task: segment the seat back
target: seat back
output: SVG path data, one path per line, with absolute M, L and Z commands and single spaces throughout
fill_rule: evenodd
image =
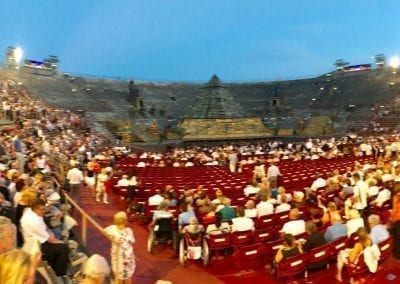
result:
M 382 263 L 386 261 L 389 257 L 391 254 L 393 246 L 393 237 L 391 236 L 389 236 L 389 238 L 383 241 L 378 244 L 378 247 L 381 253 L 379 262 Z
M 209 248 L 210 251 L 217 250 L 219 250 L 231 247 L 230 237 L 230 233 L 222 233 L 224 234 L 210 235 L 209 234 L 207 241 Z
M 272 228 L 268 229 L 259 229 L 254 231 L 253 237 L 253 241 L 256 242 L 265 243 L 275 238 L 276 236 L 276 231 Z
M 345 264 L 345 267 L 348 274 L 351 279 L 352 279 L 357 276 L 368 272 L 369 271 L 368 267 L 365 262 L 363 253 L 361 253 L 358 257 L 355 263 Z
M 276 214 L 267 214 L 269 215 L 265 215 L 258 218 L 257 219 L 255 223 L 257 228 L 261 229 L 264 228 L 273 228 L 276 223 Z
M 312 249 L 307 253 L 307 267 L 311 269 L 320 268 L 327 265 L 329 261 L 331 254 L 331 248 L 330 244 L 326 244 L 319 246 Z
M 264 242 L 266 261 L 267 263 L 271 263 L 272 264 L 273 259 L 280 247 L 281 249 L 283 242 L 283 240 L 281 239 L 275 239 L 277 240 L 272 240 L 265 243 Z
M 240 231 L 232 232 L 230 235 L 230 237 L 231 245 L 236 246 L 246 245 L 251 243 L 253 239 L 253 231 L 249 230 L 245 231 Z
M 297 254 L 299 255 L 292 256 L 285 259 L 278 263 L 277 262 L 276 269 L 276 277 L 277 279 L 288 278 L 292 278 L 306 271 L 307 261 L 307 256 L 304 254 Z
M 253 243 L 253 244 L 241 246 L 242 247 L 236 247 L 233 256 L 234 261 L 237 268 L 241 270 L 250 269 L 258 269 L 262 267 L 264 263 L 264 246 L 260 243 Z
M 348 247 L 348 245 L 347 247 L 348 241 L 347 236 L 343 236 L 336 239 L 329 243 L 330 247 L 330 258 L 332 259 L 336 259 L 339 252 L 340 251 Z
M 157 240 L 167 240 L 172 238 L 172 235 L 174 228 L 173 226 L 174 220 L 173 218 L 160 218 L 155 221 L 154 231 L 157 238 Z

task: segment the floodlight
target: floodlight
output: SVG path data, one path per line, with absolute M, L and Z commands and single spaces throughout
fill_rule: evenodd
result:
M 395 56 L 397 57 L 392 57 L 390 60 L 390 66 L 395 69 L 397 69 L 398 68 L 400 64 L 400 60 L 399 57 Z
M 18 63 L 21 61 L 21 60 L 23 56 L 23 52 L 22 48 L 18 47 L 17 46 L 14 50 L 14 58 L 17 64 Z

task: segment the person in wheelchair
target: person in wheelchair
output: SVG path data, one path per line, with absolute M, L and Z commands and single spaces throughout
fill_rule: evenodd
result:
M 149 224 L 150 236 L 152 238 L 152 242 L 156 241 L 157 242 L 165 242 L 172 241 L 173 247 L 175 252 L 176 246 L 176 236 L 175 223 L 173 215 L 168 209 L 168 202 L 163 201 L 160 204 L 157 211 L 154 212 L 152 222 Z M 150 246 L 148 251 L 151 251 Z
M 205 265 L 207 264 L 208 260 L 208 251 L 206 256 L 204 249 L 204 228 L 198 221 L 196 217 L 192 217 L 189 222 L 190 223 L 186 225 L 180 230 L 181 235 L 179 253 L 180 263 L 184 266 L 187 259 L 197 259 L 202 258 Z
M 204 233 L 204 227 L 200 224 L 199 224 L 197 219 L 196 217 L 192 217 L 187 225 L 182 228 L 181 233 L 183 235 L 187 235 L 193 240 L 197 239 L 200 236 Z

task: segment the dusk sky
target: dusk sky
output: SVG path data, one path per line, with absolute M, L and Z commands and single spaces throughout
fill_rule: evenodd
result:
M 400 54 L 400 0 L 394 0 L 191 0 L 71 0 L 67 1 L 47 0 L 25 0 L 11 1 L 3 0 L 0 7 L 0 49 L 3 53 L 2 60 L 7 46 L 20 46 L 24 51 L 24 59 L 42 60 L 51 54 L 60 57 L 60 71 L 90 76 L 120 77 L 138 80 L 161 81 L 180 81 L 205 82 L 215 73 L 225 82 L 285 80 L 318 76 L 333 70 L 335 60 L 343 59 L 352 64 L 373 63 L 372 56 L 382 53 L 389 59 Z

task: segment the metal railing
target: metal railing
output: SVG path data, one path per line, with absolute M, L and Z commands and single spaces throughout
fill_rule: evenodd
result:
M 64 192 L 65 198 L 67 203 L 69 203 L 72 207 L 76 209 L 76 210 L 81 216 L 81 218 L 82 222 L 80 223 L 81 229 L 81 240 L 82 244 L 86 247 L 87 245 L 87 238 L 88 222 L 92 224 L 98 231 L 108 239 L 108 237 L 104 232 L 103 227 L 101 226 L 73 200 L 69 195 L 69 194 Z

